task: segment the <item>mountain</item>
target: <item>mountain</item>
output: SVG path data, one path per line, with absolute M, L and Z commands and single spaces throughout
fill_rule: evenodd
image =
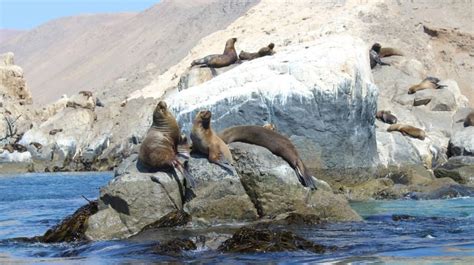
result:
M 121 98 L 136 89 L 140 88 L 155 76 L 180 61 L 199 40 L 213 32 L 224 28 L 244 13 L 258 1 L 254 0 L 207 0 L 177 1 L 165 0 L 140 13 L 82 15 L 57 19 L 46 23 L 0 45 L 0 52 L 11 51 L 15 53 L 16 63 L 22 66 L 35 103 L 43 104 L 53 102 L 63 94 L 71 95 L 83 90 L 92 90 L 99 94 L 109 92 L 107 98 Z
M 26 31 L 21 30 L 9 29 L 0 29 L 0 44 L 3 43 L 4 43 L 25 32 Z

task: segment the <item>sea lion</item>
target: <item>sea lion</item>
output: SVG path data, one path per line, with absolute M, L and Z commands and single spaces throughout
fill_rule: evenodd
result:
M 426 136 L 426 134 L 424 130 L 420 129 L 410 125 L 402 124 L 393 124 L 392 126 L 391 124 L 387 130 L 389 132 L 394 131 L 398 131 L 402 133 L 404 135 L 408 135 L 414 138 L 417 138 L 421 140 L 424 140 Z
M 217 135 L 213 130 L 210 125 L 212 113 L 208 110 L 203 110 L 198 112 L 194 119 L 191 134 L 192 146 L 192 150 L 200 152 L 208 155 L 208 160 L 213 163 L 217 164 L 223 167 L 232 172 L 232 169 L 228 166 L 233 164 L 233 159 L 230 151 L 227 145 Z
M 474 112 L 472 112 L 468 114 L 464 120 L 464 127 L 473 126 L 474 126 Z
M 20 153 L 26 152 L 27 150 L 27 148 L 20 144 L 15 143 L 11 144 L 6 144 L 3 148 L 3 149 L 9 151 L 7 152 L 13 153 L 14 151 L 18 151 Z
M 50 135 L 54 135 L 58 133 L 59 132 L 63 132 L 63 129 L 54 129 L 50 131 L 49 132 Z
M 435 77 L 426 77 L 423 81 L 416 85 L 411 86 L 408 91 L 408 94 L 413 94 L 417 92 L 418 91 L 426 89 L 440 89 L 446 87 L 446 85 L 442 85 L 438 84 L 440 81 L 441 80 Z
M 380 110 L 382 111 L 377 111 L 376 116 L 376 118 L 384 122 L 384 123 L 393 124 L 397 123 L 397 117 L 390 113 L 392 112 L 390 111 Z
M 38 150 L 40 150 L 43 146 L 43 145 L 37 142 L 30 142 L 30 145 L 32 145 Z
M 243 51 L 240 52 L 239 57 L 242 60 L 252 60 L 261 57 L 271 55 L 272 55 L 276 52 L 273 51 L 274 45 L 275 44 L 271 43 L 267 46 L 262 48 L 257 52 L 253 53 L 251 53 Z
M 234 45 L 237 40 L 237 38 L 232 38 L 228 40 L 227 40 L 223 54 L 215 54 L 209 55 L 199 59 L 194 60 L 191 64 L 191 67 L 195 65 L 202 65 L 213 68 L 218 68 L 228 66 L 236 62 L 238 58 L 237 55 Z
M 271 123 L 267 123 L 262 126 L 262 127 L 270 130 L 275 131 L 277 130 L 275 125 Z
M 377 64 L 383 65 L 387 65 L 390 66 L 390 64 L 389 63 L 385 63 L 381 61 L 380 56 L 381 46 L 379 43 L 375 43 L 371 48 L 370 53 L 369 51 L 370 65 L 372 70 Z
M 139 160 L 152 169 L 159 169 L 167 167 L 172 167 L 179 170 L 185 178 L 187 183 L 191 185 L 191 187 L 195 187 L 195 182 L 192 176 L 184 165 L 177 159 L 178 151 L 178 146 L 182 141 L 180 134 L 180 129 L 173 114 L 168 110 L 167 105 L 164 101 L 159 101 L 153 113 L 153 122 L 144 139 L 140 147 L 139 154 Z
M 234 142 L 243 142 L 261 146 L 266 148 L 276 155 L 284 159 L 295 171 L 301 184 L 312 189 L 317 189 L 315 182 L 303 162 L 299 156 L 295 146 L 291 142 L 288 138 L 272 130 L 267 129 L 260 126 L 248 125 L 246 126 L 236 126 L 228 128 L 219 133 L 220 138 L 227 144 Z
M 403 53 L 400 51 L 396 49 L 388 47 L 383 47 L 380 49 L 379 56 L 381 58 L 393 56 L 403 56 Z

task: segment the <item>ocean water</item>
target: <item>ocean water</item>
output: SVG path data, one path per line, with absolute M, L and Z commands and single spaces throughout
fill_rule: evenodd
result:
M 301 263 L 352 264 L 474 264 L 474 198 L 461 198 L 445 200 L 434 200 L 416 201 L 410 200 L 361 202 L 352 204 L 353 208 L 364 218 L 364 222 L 337 223 L 291 228 L 295 233 L 317 243 L 337 247 L 335 251 L 319 254 L 304 251 L 256 254 L 225 254 L 204 248 L 184 253 L 184 257 L 171 257 L 154 254 L 149 251 L 154 242 L 136 239 L 69 244 L 65 243 L 57 244 L 26 243 L 10 239 L 20 237 L 29 237 L 43 234 L 46 230 L 87 202 L 82 196 L 95 200 L 101 186 L 106 184 L 112 177 L 111 173 L 55 174 L 0 175 L 0 264 L 142 264 L 168 262 L 240 264 L 257 263 L 284 264 Z M 394 222 L 393 215 L 411 215 Z M 174 235 L 181 234 L 179 228 L 168 231 Z

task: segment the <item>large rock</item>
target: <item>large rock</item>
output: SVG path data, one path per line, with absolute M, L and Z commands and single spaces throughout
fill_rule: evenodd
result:
M 474 185 L 474 157 L 464 156 L 455 156 L 457 157 L 452 157 L 444 164 L 438 167 L 434 171 L 435 177 L 442 178 L 447 177 L 452 179 L 461 184 L 465 184 Z
M 376 107 L 377 89 L 372 83 L 366 47 L 363 42 L 348 36 L 338 36 L 324 39 L 305 46 L 296 45 L 275 55 L 244 63 L 202 84 L 177 93 L 166 100 L 174 111 L 184 131 L 189 132 L 191 128 L 193 119 L 197 111 L 204 108 L 212 110 L 213 116 L 213 127 L 217 131 L 233 125 L 274 123 L 281 132 L 294 138 L 303 137 L 308 141 L 295 141 L 298 149 L 309 147 L 320 151 L 320 157 L 315 157 L 310 161 L 303 157 L 308 164 L 315 163 L 328 168 L 369 166 L 375 164 L 377 158 L 374 125 L 374 118 Z
M 144 171 L 137 160 L 137 156 L 133 155 L 124 161 L 117 169 L 118 176 L 105 187 L 101 189 L 98 213 L 90 217 L 86 235 L 91 239 L 124 238 L 137 233 L 145 227 L 158 222 L 173 212 L 184 210 L 190 214 L 194 225 L 208 225 L 234 222 L 253 221 L 266 217 L 293 212 L 308 215 L 314 215 L 327 221 L 352 221 L 361 219 L 350 207 L 344 196 L 334 194 L 320 182 L 320 190 L 312 191 L 300 184 L 293 169 L 283 160 L 264 148 L 241 143 L 232 143 L 231 148 L 236 161 L 236 171 L 230 172 L 200 156 L 193 156 L 189 161 L 189 167 L 196 180 L 196 187 L 192 190 L 196 197 L 188 202 L 184 201 L 190 191 L 183 187 L 183 179 L 180 173 L 164 172 L 149 173 Z
M 359 220 L 360 218 L 349 206 L 346 199 L 341 196 L 333 194 L 330 190 L 327 189 L 328 184 L 322 181 L 316 180 L 318 190 L 312 191 L 306 188 L 301 185 L 295 172 L 283 159 L 274 155 L 268 150 L 262 147 L 241 143 L 233 143 L 230 145 L 236 164 L 236 169 L 240 177 L 241 181 L 252 201 L 260 217 L 266 217 L 275 216 L 283 213 L 294 212 L 304 214 L 314 214 L 324 219 L 335 221 L 348 221 Z
M 23 72 L 22 68 L 14 64 L 14 54 L 10 52 L 9 53 L 1 54 L 0 57 L 0 96 L 7 96 L 19 101 L 20 104 L 32 104 L 32 98 L 31 93 L 28 88 L 25 80 L 23 76 Z
M 471 127 L 466 127 L 459 130 L 454 133 L 449 142 L 448 149 L 448 156 L 474 156 L 474 126 L 469 126 Z

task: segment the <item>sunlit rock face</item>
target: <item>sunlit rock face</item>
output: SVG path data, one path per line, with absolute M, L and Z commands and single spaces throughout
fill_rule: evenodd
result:
M 202 84 L 177 93 L 166 99 L 176 115 L 183 130 L 189 134 L 195 113 L 202 109 L 210 109 L 213 114 L 213 127 L 217 131 L 233 125 L 274 123 L 280 132 L 288 136 L 295 144 L 308 167 L 338 168 L 365 167 L 374 165 L 377 161 L 377 156 L 374 125 L 374 117 L 376 109 L 377 89 L 373 84 L 367 54 L 367 46 L 360 40 L 347 36 L 334 36 L 301 46 L 296 45 L 273 56 L 264 57 L 244 63 Z

